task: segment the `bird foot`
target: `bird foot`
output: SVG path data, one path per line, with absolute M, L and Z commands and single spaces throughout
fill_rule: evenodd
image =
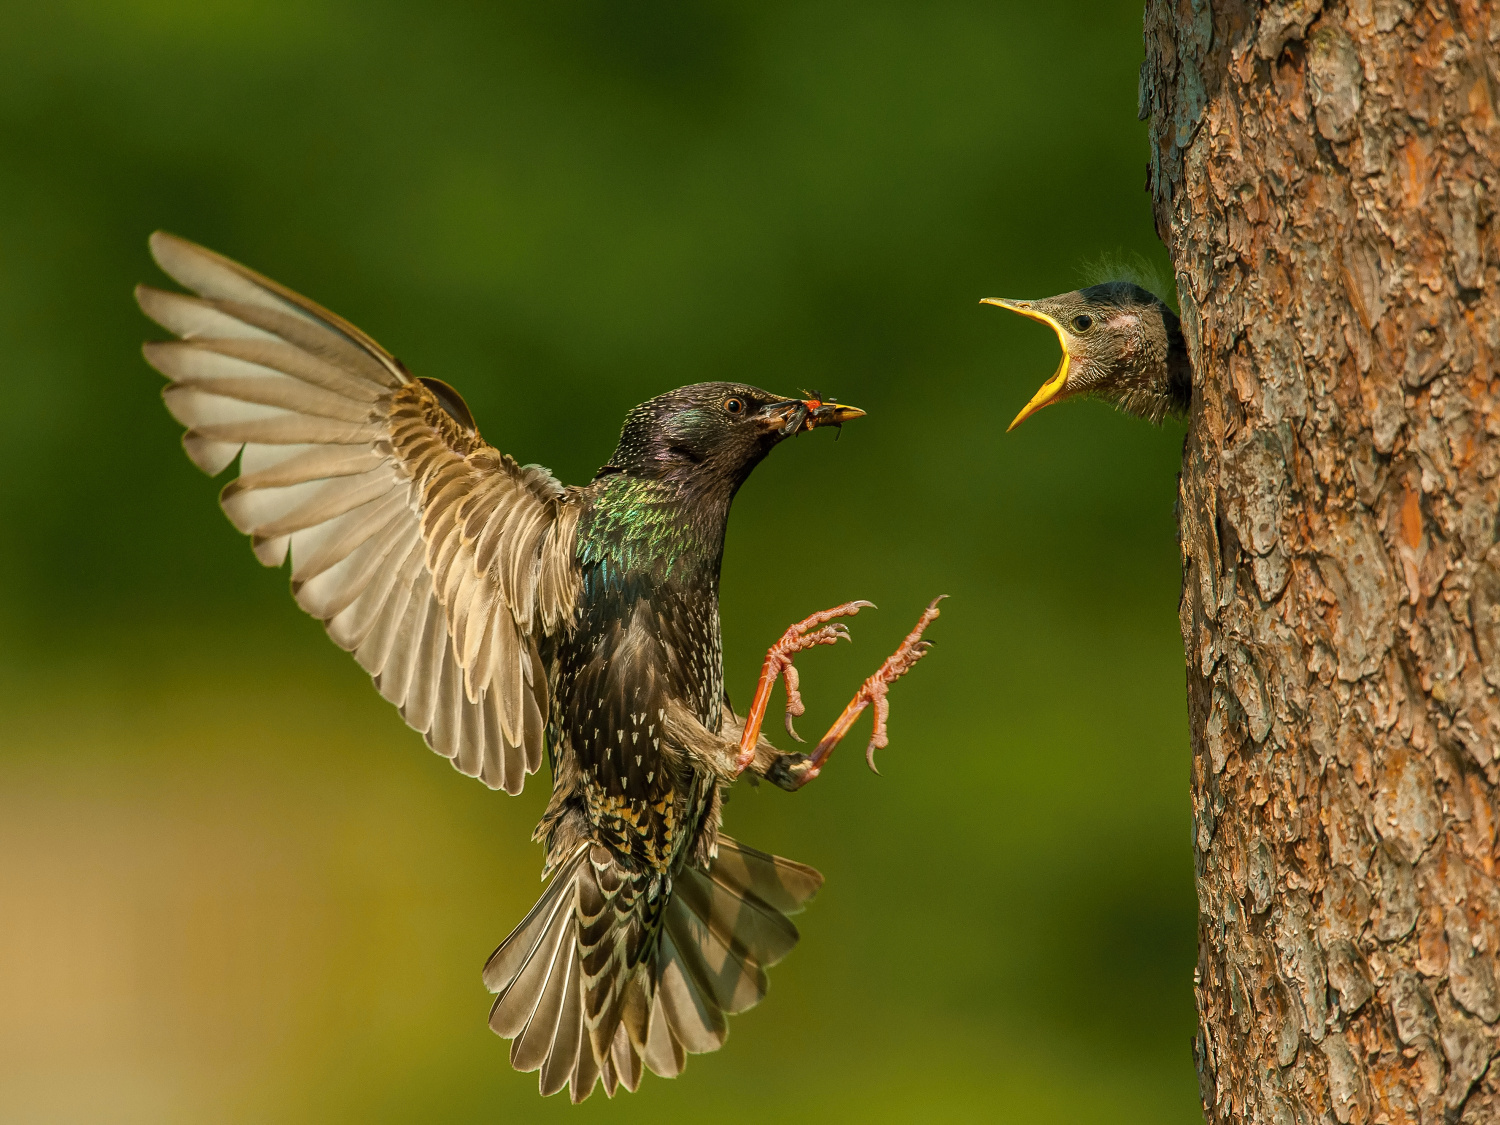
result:
M 834 748 L 847 733 L 864 709 L 873 704 L 875 710 L 873 731 L 866 750 L 867 763 L 872 771 L 879 772 L 875 765 L 874 752 L 888 745 L 887 721 L 889 714 L 888 692 L 891 685 L 914 666 L 929 650 L 932 643 L 923 639 L 923 633 L 930 622 L 940 615 L 939 604 L 946 595 L 942 595 L 932 601 L 897 650 L 861 686 L 843 712 L 804 762 L 798 764 L 799 784 L 804 784 L 816 777 Z
M 793 719 L 806 711 L 800 694 L 798 673 L 792 659 L 796 653 L 812 647 L 851 639 L 844 623 L 828 624 L 838 618 L 855 615 L 861 608 L 875 608 L 872 602 L 856 600 L 813 614 L 788 628 L 777 642 L 768 650 L 757 685 L 756 692 L 743 729 L 739 753 L 736 759 L 736 771 L 741 772 L 752 762 L 772 690 L 779 677 L 784 677 L 786 693 L 785 725 L 789 735 L 798 741 L 803 741 L 794 728 Z

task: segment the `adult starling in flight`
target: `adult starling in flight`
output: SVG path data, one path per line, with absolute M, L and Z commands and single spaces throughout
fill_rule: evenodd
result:
M 293 595 L 357 659 L 410 725 L 462 772 L 515 794 L 547 753 L 554 790 L 535 837 L 544 842 L 550 883 L 535 907 L 487 961 L 482 979 L 497 996 L 489 1019 L 520 1071 L 540 1069 L 541 1092 L 636 1089 L 644 1066 L 665 1077 L 680 1073 L 687 1053 L 716 1050 L 727 1035 L 725 1016 L 753 1006 L 766 991 L 765 968 L 787 955 L 798 935 L 790 920 L 822 883 L 815 869 L 750 848 L 719 832 L 722 791 L 746 768 L 790 790 L 812 779 L 864 706 L 877 708 L 870 752 L 885 742 L 886 688 L 926 652 L 921 632 L 938 611 L 935 601 L 894 655 L 869 679 L 812 754 L 778 752 L 759 732 L 775 680 L 786 676 L 788 723 L 801 708 L 792 654 L 849 636 L 839 620 L 870 603 L 852 602 L 794 624 L 770 650 L 746 721 L 729 710 L 722 677 L 718 584 L 730 500 L 756 464 L 786 436 L 859 417 L 863 411 L 817 398 L 785 398 L 739 383 L 705 383 L 668 392 L 630 411 L 614 454 L 586 487 L 563 487 L 541 466 L 521 466 L 483 441 L 462 398 L 444 382 L 415 377 L 361 330 L 273 282 L 189 242 L 158 232 L 149 244 L 160 267 L 197 296 L 138 287 L 141 309 L 181 340 L 145 345 L 146 359 L 171 380 L 163 392 L 193 462 L 215 475 L 239 458 L 239 475 L 222 490 L 222 507 L 266 566 L 290 559 Z
M 1078 395 L 1108 400 L 1123 411 L 1158 424 L 1168 415 L 1186 414 L 1191 398 L 1191 368 L 1177 315 L 1149 290 L 1130 281 L 1111 281 L 1052 297 L 1034 301 L 987 298 L 981 302 L 1005 308 L 1050 326 L 1056 332 L 1063 352 L 1059 367 L 1010 424 L 1009 430 L 1043 407 Z

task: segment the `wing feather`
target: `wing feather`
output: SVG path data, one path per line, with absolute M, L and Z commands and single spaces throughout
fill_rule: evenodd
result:
M 314 445 L 301 448 L 292 446 L 272 447 L 251 447 L 257 449 L 278 449 L 290 451 L 287 456 L 267 463 L 256 471 L 245 471 L 245 458 L 249 458 L 249 449 L 242 460 L 242 475 L 225 486 L 221 499 L 249 490 L 283 487 L 312 480 L 353 475 L 370 471 L 385 464 L 386 458 L 374 449 L 336 445 Z
M 383 388 L 346 376 L 335 378 L 337 372 L 329 365 L 278 341 L 178 341 L 147 343 L 142 350 L 149 362 L 179 385 L 188 385 L 249 402 L 258 402 L 316 415 L 358 421 L 368 420 L 376 410 Z
M 182 443 L 185 451 L 194 464 L 210 476 L 216 476 L 226 468 L 241 453 L 242 443 L 234 442 L 222 442 L 206 438 L 194 431 L 190 430 L 183 434 Z
M 229 400 L 194 392 L 192 398 L 182 400 L 184 410 L 222 411 L 236 416 L 201 422 L 193 421 L 179 415 L 172 402 L 168 404 L 179 421 L 190 427 L 189 434 L 215 442 L 278 445 L 319 443 L 324 444 L 369 445 L 380 440 L 383 435 L 379 424 L 360 424 L 296 414 L 253 404 L 241 404 L 231 410 L 223 407 Z
M 293 563 L 292 578 L 294 595 L 307 582 L 346 560 L 351 553 L 365 546 L 373 537 L 380 536 L 378 542 L 389 545 L 391 537 L 383 533 L 396 530 L 394 526 L 406 512 L 401 495 L 387 490 L 372 500 L 352 510 L 338 522 L 336 535 L 331 531 L 315 543 L 310 540 L 303 544 L 293 537 Z M 333 614 L 315 614 L 325 618 Z
M 419 637 L 406 699 L 402 709 L 403 716 L 414 729 L 425 732 L 432 731 L 437 696 L 446 646 L 446 629 L 441 608 L 433 594 L 428 593 L 423 602 Z
M 382 385 L 352 374 L 332 363 L 278 338 L 252 339 L 209 339 L 174 346 L 194 348 L 205 355 L 202 363 L 207 364 L 211 355 L 222 357 L 220 369 L 229 372 L 235 370 L 228 364 L 238 364 L 259 374 L 269 371 L 286 375 L 357 403 L 377 403 L 383 395 Z
M 150 248 L 159 266 L 176 281 L 247 324 L 264 329 L 308 351 L 347 366 L 375 382 L 395 387 L 407 381 L 398 363 L 365 334 L 341 318 L 272 281 L 205 248 L 161 231 L 151 235 Z
M 371 584 L 348 608 L 326 622 L 330 635 L 341 647 L 353 652 L 361 666 L 373 676 L 379 677 L 387 665 L 391 650 L 411 597 L 413 584 L 417 579 L 422 563 L 420 536 L 413 527 L 392 551 L 392 562 L 380 572 L 379 581 Z
M 327 621 L 338 615 L 358 598 L 389 563 L 391 555 L 400 542 L 400 530 L 396 525 L 403 514 L 397 505 L 382 500 L 368 516 L 353 527 L 335 543 L 326 547 L 323 555 L 306 561 L 306 577 L 294 577 L 294 595 L 300 606 L 311 615 Z M 340 557 L 328 560 L 336 552 L 341 552 Z
M 147 315 L 182 339 L 210 338 L 216 340 L 245 339 L 265 341 L 279 339 L 274 334 L 220 310 L 211 303 L 197 298 L 140 284 L 134 293 L 140 306 Z
M 549 690 L 540 648 L 546 636 L 571 626 L 580 590 L 574 552 L 579 497 L 538 466 L 523 466 L 482 442 L 463 408 L 455 411 L 363 332 L 334 314 L 242 266 L 175 236 L 157 233 L 150 246 L 162 269 L 196 295 L 137 287 L 139 306 L 180 339 L 145 345 L 145 357 L 170 380 L 162 393 L 170 411 L 187 429 L 182 444 L 198 467 L 216 475 L 239 458 L 240 475 L 221 492 L 222 507 L 265 565 L 280 565 L 291 555 L 293 594 L 361 664 L 432 748 L 492 787 L 517 792 L 542 761 Z M 554 1072 L 573 1073 L 584 1065 L 560 1057 Z

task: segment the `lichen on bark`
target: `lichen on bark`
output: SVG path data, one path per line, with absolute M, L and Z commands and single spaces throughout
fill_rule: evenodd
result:
M 1179 496 L 1200 942 L 1195 1055 L 1208 1120 L 1269 1123 L 1500 1122 L 1500 888 L 1495 877 L 1500 731 L 1500 231 L 1500 13 L 1482 0 L 1148 0 L 1140 104 L 1152 135 L 1148 180 L 1159 231 L 1171 254 L 1196 382 Z

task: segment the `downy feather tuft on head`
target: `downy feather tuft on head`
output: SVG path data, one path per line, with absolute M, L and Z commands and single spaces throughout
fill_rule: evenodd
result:
M 1175 278 L 1157 262 L 1136 251 L 1118 250 L 1102 252 L 1096 257 L 1084 260 L 1077 271 L 1081 289 L 1109 282 L 1129 282 L 1150 291 L 1176 312 L 1178 308 L 1176 296 Z

